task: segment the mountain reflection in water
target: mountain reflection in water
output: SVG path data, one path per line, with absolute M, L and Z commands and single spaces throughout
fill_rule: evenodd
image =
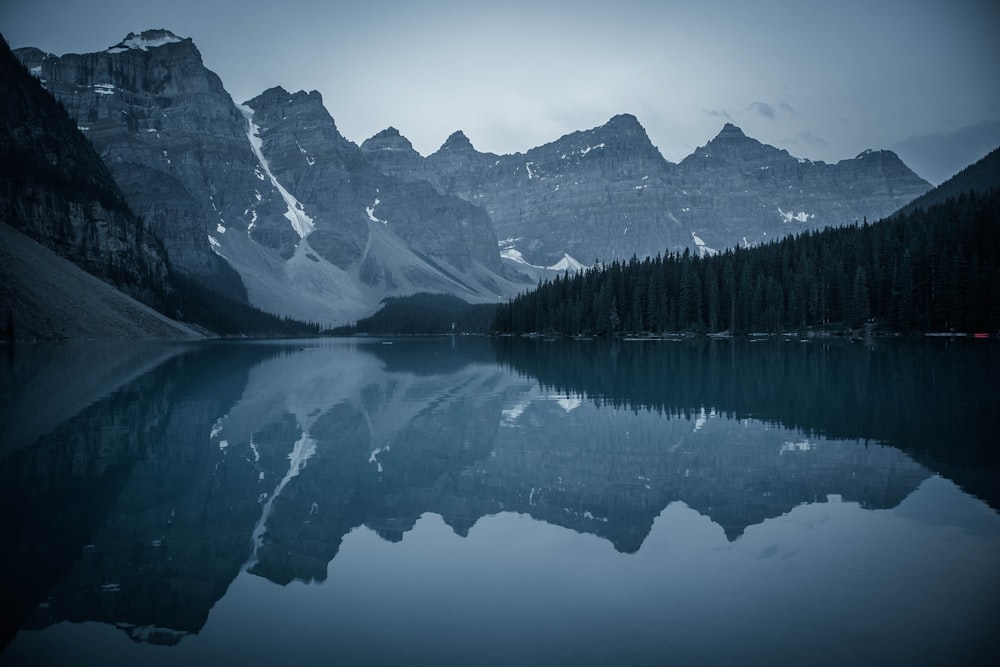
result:
M 302 629 L 307 664 L 339 657 L 350 662 L 540 662 L 574 661 L 652 663 L 666 656 L 706 663 L 738 658 L 740 643 L 768 635 L 753 621 L 757 578 L 791 601 L 768 620 L 794 634 L 767 655 L 808 660 L 818 648 L 790 610 L 833 605 L 818 615 L 847 638 L 830 664 L 875 653 L 920 662 L 935 654 L 919 642 L 904 650 L 892 633 L 924 624 L 931 605 L 964 622 L 939 648 L 975 657 L 998 647 L 985 620 L 996 616 L 1000 554 L 995 435 L 1000 432 L 996 351 L 990 342 L 891 342 L 869 349 L 859 344 L 727 341 L 647 342 L 570 342 L 436 338 L 392 341 L 332 340 L 117 347 L 115 373 L 110 373 L 108 347 L 17 347 L 9 356 L 3 381 L 2 515 L 11 547 L 3 549 L 3 637 L 10 644 L 0 661 L 54 657 L 47 633 L 67 633 L 80 652 L 60 660 L 108 662 L 107 650 L 124 660 L 210 662 L 242 655 L 233 629 L 254 626 L 280 609 L 322 606 L 323 618 L 303 614 L 302 628 L 341 619 L 336 641 Z M 900 529 L 900 520 L 937 546 L 931 531 L 959 528 L 973 545 L 956 553 L 934 546 L 934 557 L 978 584 L 972 591 L 926 590 L 913 584 L 928 562 L 909 553 L 916 535 Z M 847 618 L 875 596 L 894 595 L 926 616 L 892 607 L 894 621 L 876 642 Z M 129 646 L 173 645 L 168 653 L 128 654 L 99 628 L 130 635 Z M 505 635 L 531 646 L 476 657 L 475 646 Z M 647 626 L 656 619 L 692 626 L 669 641 Z M 272 640 L 273 656 L 259 646 L 241 660 L 263 665 L 286 656 Z M 657 564 L 679 560 L 691 580 L 685 585 Z M 59 379 L 65 386 L 58 402 L 39 400 Z M 695 605 L 679 618 L 670 596 Z M 69 357 L 79 367 L 72 379 L 59 374 Z M 719 630 L 734 638 L 728 649 L 710 636 Z M 358 627 L 361 618 L 382 619 L 383 627 Z

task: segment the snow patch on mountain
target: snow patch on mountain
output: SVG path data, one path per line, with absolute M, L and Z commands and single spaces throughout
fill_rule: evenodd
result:
M 556 263 L 546 268 L 557 271 L 568 271 L 574 273 L 582 270 L 586 268 L 583 264 L 565 252 L 563 258 Z
M 527 261 L 516 247 L 510 245 L 500 251 L 501 257 L 530 268 L 562 272 L 567 271 L 574 273 L 586 268 L 586 266 L 568 254 L 564 253 L 563 257 L 556 263 L 547 267 L 533 264 Z M 512 243 L 513 240 L 509 239 L 505 242 L 500 242 L 501 247 L 505 243 Z
M 296 140 L 295 142 L 301 154 L 305 157 L 306 161 L 309 166 L 313 166 L 315 163 L 315 159 L 310 156 L 306 150 L 302 147 L 300 143 Z
M 388 224 L 387 220 L 380 219 L 374 215 L 375 209 L 380 203 L 380 199 L 376 197 L 373 203 L 370 207 L 366 207 L 365 210 L 369 220 L 373 222 L 378 222 L 384 224 Z
M 815 215 L 807 213 L 804 210 L 797 213 L 783 211 L 779 206 L 778 208 L 779 213 L 786 223 L 794 221 L 805 223 L 810 219 L 815 217 Z
M 706 245 L 706 244 L 696 233 L 692 231 L 691 234 L 700 257 L 713 256 L 719 253 L 717 250 Z
M 500 253 L 502 257 L 527 266 L 535 266 L 525 260 L 521 252 L 514 247 L 504 248 Z
M 168 31 L 162 30 L 146 31 L 138 35 L 134 33 L 129 33 L 123 41 L 116 45 L 107 49 L 108 53 L 116 54 L 132 50 L 138 50 L 147 51 L 151 48 L 157 48 L 172 43 L 179 43 L 183 41 L 181 38 Z
M 289 221 L 292 227 L 302 239 L 312 232 L 314 225 L 313 219 L 305 213 L 303 205 L 286 189 L 282 186 L 272 172 L 262 150 L 262 140 L 259 135 L 260 129 L 253 121 L 254 110 L 247 105 L 237 105 L 247 121 L 247 136 L 256 157 L 264 174 L 257 174 L 262 181 L 265 174 L 278 191 L 287 205 L 287 210 L 284 215 Z

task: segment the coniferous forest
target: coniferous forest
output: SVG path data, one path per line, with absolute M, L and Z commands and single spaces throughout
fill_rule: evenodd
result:
M 729 332 L 737 335 L 758 332 L 858 329 L 868 324 L 882 330 L 905 332 L 995 332 L 1000 329 L 1000 193 L 995 189 L 987 193 L 967 193 L 943 203 L 879 221 L 806 233 L 750 249 L 733 249 L 707 258 L 685 253 L 606 264 L 575 275 L 558 276 L 498 307 L 494 327 L 498 333 L 543 333 L 569 335 L 636 335 L 667 332 Z

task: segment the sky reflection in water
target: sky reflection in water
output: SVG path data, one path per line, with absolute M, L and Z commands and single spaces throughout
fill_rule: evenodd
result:
M 32 444 L 5 450 L 0 469 L 16 549 L 4 571 L 23 572 L 25 562 L 45 561 L 33 585 L 8 580 L 24 627 L 0 657 L 5 665 L 33 659 L 74 664 L 346 663 L 351 664 L 744 664 L 944 663 L 996 654 L 992 628 L 1000 587 L 1000 518 L 990 505 L 960 489 L 995 489 L 986 430 L 954 448 L 912 438 L 912 431 L 893 423 L 943 387 L 924 385 L 925 372 L 942 383 L 951 367 L 965 379 L 958 400 L 991 377 L 995 352 L 941 347 L 710 343 L 644 345 L 521 343 L 439 339 L 403 342 L 320 341 L 293 345 L 219 345 L 136 355 L 154 367 L 77 398 L 84 408 Z M 46 362 L 18 351 L 7 370 L 46 383 Z M 80 516 L 76 533 L 52 518 L 69 503 Z M 947 427 L 936 412 L 918 416 L 932 438 Z M 894 432 L 910 440 L 881 445 Z

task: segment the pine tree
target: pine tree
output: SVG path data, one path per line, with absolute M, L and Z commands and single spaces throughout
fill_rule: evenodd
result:
M 869 299 L 867 281 L 864 269 L 859 264 L 855 271 L 850 302 L 848 319 L 852 328 L 860 328 L 868 319 L 870 315 L 870 303 Z

